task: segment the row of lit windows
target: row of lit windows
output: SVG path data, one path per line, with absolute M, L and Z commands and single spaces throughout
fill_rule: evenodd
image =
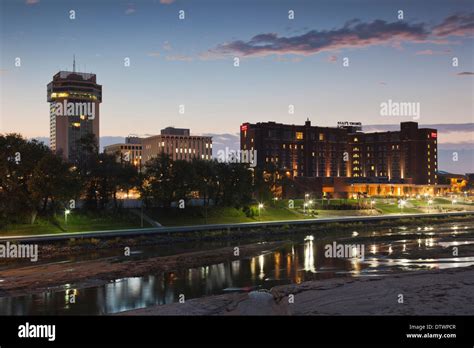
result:
M 289 144 L 288 147 L 290 149 L 296 149 L 294 150 L 298 149 L 298 145 L 296 144 Z M 285 149 L 286 149 L 286 144 L 282 144 L 282 148 Z M 300 145 L 300 149 L 304 149 L 304 145 Z
M 175 148 L 175 152 L 178 153 L 183 153 L 183 148 Z M 189 149 L 189 152 L 190 154 L 193 153 L 195 154 L 196 153 L 196 149 Z M 184 148 L 184 153 L 188 153 L 188 148 Z

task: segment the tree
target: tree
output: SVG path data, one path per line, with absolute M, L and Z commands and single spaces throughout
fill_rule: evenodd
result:
M 163 154 L 152 159 L 145 164 L 145 173 L 142 184 L 140 189 L 143 197 L 165 207 L 170 207 L 174 196 L 174 187 L 172 187 L 173 181 L 173 174 L 172 169 L 173 165 L 172 161 L 168 155 Z
M 33 172 L 31 179 L 28 184 L 29 189 L 32 195 L 34 201 L 40 202 L 40 212 L 46 213 L 49 205 L 49 211 L 53 213 L 59 209 L 66 207 L 68 202 L 72 199 L 76 200 L 81 188 L 79 176 L 73 168 L 60 157 L 51 153 L 47 153 L 44 157 L 39 160 Z
M 134 166 L 127 162 L 118 162 L 116 156 L 103 153 L 98 155 L 96 161 L 88 161 L 89 167 L 87 173 L 83 178 L 85 191 L 85 201 L 87 209 L 106 209 L 112 199 L 114 209 L 119 209 L 117 195 L 118 191 L 127 191 L 134 187 L 138 184 L 138 172 Z
M 77 194 L 78 188 L 69 164 L 65 163 L 61 157 L 52 153 L 46 145 L 35 140 L 27 140 L 18 134 L 0 135 L 0 216 L 3 221 L 22 222 L 26 219 L 30 223 L 34 223 L 39 212 L 46 212 L 50 201 L 50 211 L 54 212 L 57 207 L 55 203 L 70 196 Z

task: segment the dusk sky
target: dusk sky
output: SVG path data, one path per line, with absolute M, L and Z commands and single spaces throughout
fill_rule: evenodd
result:
M 420 124 L 473 123 L 474 65 L 474 1 L 242 1 L 154 0 L 144 1 L 1 0 L 1 132 L 18 132 L 28 137 L 49 136 L 49 106 L 46 100 L 46 86 L 58 70 L 72 70 L 72 58 L 75 53 L 78 71 L 96 73 L 98 82 L 103 85 L 103 102 L 101 106 L 101 135 L 117 136 L 155 134 L 168 125 L 191 128 L 192 133 L 237 133 L 241 122 L 273 121 L 300 124 L 309 116 L 314 125 L 335 126 L 337 121 L 358 121 L 370 125 L 398 124 L 410 117 L 380 116 L 380 103 L 390 100 L 421 103 Z M 472 132 L 467 132 L 456 140 L 472 142 Z M 288 115 L 288 104 L 295 104 L 295 114 Z M 185 20 L 178 20 L 178 10 L 185 10 Z M 288 10 L 295 10 L 295 20 L 288 20 Z M 77 19 L 69 20 L 69 10 L 75 10 Z M 397 10 L 404 10 L 404 21 L 397 18 Z M 178 111 L 179 104 L 185 104 L 185 112 L 182 116 Z M 453 56 L 459 59 L 459 67 L 452 67 Z M 124 67 L 125 57 L 130 57 L 131 67 Z M 234 57 L 240 57 L 240 67 L 234 67 Z M 343 57 L 349 57 L 349 67 L 343 67 Z M 15 67 L 15 57 L 21 58 L 21 67 Z

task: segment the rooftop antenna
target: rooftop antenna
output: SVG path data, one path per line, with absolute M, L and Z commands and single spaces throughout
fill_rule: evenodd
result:
M 73 55 L 73 72 L 76 72 L 76 68 L 75 55 Z

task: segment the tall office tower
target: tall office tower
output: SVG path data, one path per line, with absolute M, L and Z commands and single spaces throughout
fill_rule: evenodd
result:
M 50 104 L 50 146 L 51 150 L 61 155 L 68 161 L 72 163 L 78 163 L 82 157 L 82 153 L 80 143 L 80 139 L 86 137 L 90 134 L 94 135 L 99 146 L 99 105 L 102 101 L 102 86 L 96 83 L 96 74 L 75 72 L 75 62 L 73 71 L 61 71 L 54 75 L 52 80 L 47 86 L 47 100 Z

